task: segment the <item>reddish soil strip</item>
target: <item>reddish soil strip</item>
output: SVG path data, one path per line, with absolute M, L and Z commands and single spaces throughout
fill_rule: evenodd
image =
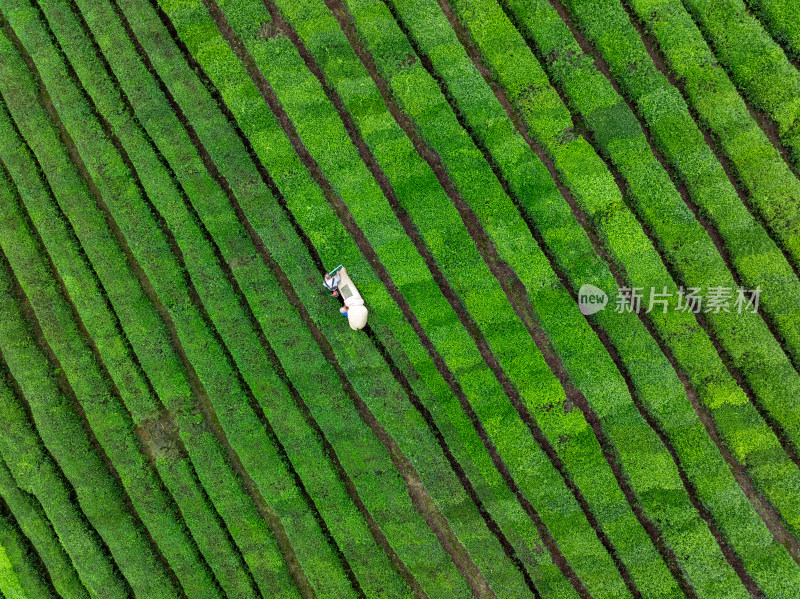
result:
M 709 326 L 705 315 L 701 313 L 696 315 L 698 322 L 706 331 L 729 372 L 746 394 L 761 416 L 776 435 L 784 449 L 792 460 L 800 467 L 800 456 L 779 423 L 765 410 L 756 397 L 753 391 L 740 372 L 736 369 L 730 356 L 722 347 L 716 335 Z M 728 174 L 732 184 L 736 186 L 731 174 L 734 169 L 728 159 L 717 152 L 713 139 L 709 131 L 702 127 L 699 117 L 693 108 L 685 90 L 685 86 L 671 74 L 659 52 L 657 42 L 653 36 L 647 32 L 626 3 L 622 2 L 623 6 L 628 13 L 629 19 L 641 36 L 643 43 L 655 65 L 682 94 L 691 114 L 703 132 L 707 143 L 718 158 Z M 787 262 L 793 269 L 796 275 L 800 278 L 800 272 L 794 266 L 788 253 L 783 250 L 778 242 L 772 239 L 776 246 L 782 251 Z M 745 203 L 754 219 L 761 224 L 765 231 L 769 234 L 769 228 L 762 218 Z M 682 278 L 676 277 L 669 265 L 664 263 L 676 283 L 683 284 Z M 652 240 L 652 236 L 647 229 L 643 227 L 646 233 Z
M 304 597 L 315 597 L 314 593 L 298 562 L 287 536 L 278 518 L 264 500 L 254 482 L 247 473 L 238 456 L 230 445 L 217 418 L 210 400 L 202 385 L 181 344 L 174 323 L 165 307 L 157 296 L 155 290 L 131 250 L 120 228 L 114 220 L 97 187 L 51 102 L 48 101 L 44 106 L 57 126 L 73 160 L 93 195 L 97 205 L 105 214 L 109 227 L 114 234 L 127 258 L 128 264 L 136 275 L 144 292 L 159 312 L 168 328 L 175 349 L 181 357 L 188 374 L 192 390 L 199 401 L 198 405 L 218 441 L 226 450 L 234 469 L 242 479 L 261 516 L 269 525 L 275 535 L 290 571 Z M 93 115 L 97 118 L 111 142 L 120 153 L 134 180 L 143 198 L 147 198 L 140 180 L 125 150 L 119 140 L 113 133 L 109 124 L 99 112 L 89 96 L 85 95 Z M 185 274 L 191 298 L 206 319 L 207 315 L 191 282 Z M 33 71 L 37 78 L 42 96 L 47 94 L 37 71 Z M 176 251 L 171 233 L 167 230 L 165 235 L 170 242 L 172 249 Z M 177 254 L 180 266 L 186 272 L 182 256 Z M 72 77 L 77 81 L 77 77 L 64 58 Z M 161 221 L 162 233 L 167 225 Z M 157 213 L 150 203 L 153 214 Z
M 368 335 L 387 363 L 394 377 L 406 392 L 412 404 L 423 417 L 431 433 L 436 440 L 465 489 L 475 503 L 491 531 L 496 534 L 506 553 L 519 569 L 529 588 L 534 594 L 538 594 L 530 577 L 505 536 L 484 507 L 474 488 L 448 447 L 432 416 L 413 391 L 408 381 L 394 362 L 376 335 L 370 330 Z M 344 121 L 345 126 L 351 138 L 384 192 L 393 204 L 397 206 L 397 200 L 389 183 L 377 162 L 357 133 L 357 129 L 337 92 L 332 88 L 295 30 L 287 23 L 273 3 L 266 0 L 264 2 L 276 27 L 286 35 L 294 43 L 308 68 L 320 82 L 324 89 L 328 98 L 333 102 Z
M 286 465 L 301 493 L 310 507 L 315 519 L 337 556 L 354 589 L 359 595 L 363 596 L 363 592 L 347 560 L 336 543 L 327 525 L 292 464 L 260 405 L 238 370 L 236 374 L 240 385 L 247 393 L 250 406 L 264 427 L 269 439 L 276 447 L 281 459 Z M 238 299 L 241 307 L 247 313 L 251 326 L 263 336 L 260 326 L 236 280 L 231 269 L 213 238 L 207 230 L 172 169 L 149 136 L 142 127 L 142 133 L 180 190 L 183 202 L 197 223 L 201 233 L 212 247 L 219 266 Z M 134 114 L 132 106 L 120 86 L 110 66 L 99 49 L 95 45 L 95 53 L 123 99 L 125 108 L 133 118 Z M 225 350 L 230 363 L 234 363 L 233 359 L 202 304 L 198 294 L 196 299 L 207 324 L 219 343 Z M 177 243 L 169 230 L 165 221 L 159 217 L 164 231 L 168 233 L 168 240 L 174 252 L 178 257 L 183 271 L 187 272 Z M 91 32 L 82 16 L 78 13 L 86 34 L 91 38 Z M 151 204 L 153 214 L 159 214 Z M 189 125 L 181 111 L 180 116 Z M 195 289 L 190 286 L 190 293 Z
M 694 108 L 692 101 L 686 90 L 685 81 L 674 76 L 668 67 L 659 50 L 660 46 L 655 36 L 646 30 L 626 1 L 622 1 L 622 5 L 626 12 L 631 23 L 636 29 L 648 54 L 655 66 L 667 79 L 672 86 L 680 92 L 689 111 L 703 135 L 706 143 L 717 158 L 744 205 L 773 241 L 783 255 L 797 277 L 800 278 L 800 273 L 791 256 L 782 246 L 772 233 L 770 227 L 758 210 L 747 197 L 746 187 L 738 176 L 738 169 L 724 152 L 724 149 L 719 149 L 710 129 Z
M 128 351 L 129 357 L 137 370 L 141 373 L 151 395 L 154 399 L 160 414 L 158 421 L 142 423 L 134 428 L 143 450 L 153 464 L 157 460 L 151 442 L 154 434 L 148 430 L 150 424 L 159 423 L 168 438 L 169 445 L 178 458 L 190 456 L 179 435 L 172 415 L 162 403 L 151 382 L 149 377 L 142 367 L 138 358 L 123 330 L 114 308 L 94 267 L 87 258 L 86 263 L 99 287 L 102 299 L 114 319 L 117 329 Z M 63 212 L 51 188 L 38 159 L 12 118 L 10 122 L 34 164 L 37 174 L 45 187 L 53 205 L 62 221 L 69 230 L 72 237 L 80 244 L 69 220 Z M 205 498 L 206 502 L 214 512 L 221 524 L 223 521 L 201 484 L 199 488 Z M 221 528 L 233 548 L 236 544 L 227 528 L 222 523 Z M 245 568 L 246 573 L 253 589 L 258 588 L 250 571 Z M 44 246 L 28 215 L 28 220 L 40 243 Z M 9 179 L 13 181 L 1 159 L 0 165 L 6 172 Z M 205 556 L 199 551 L 200 559 L 207 564 Z M 62 141 L 67 142 L 62 133 Z M 45 91 L 45 100 L 49 101 Z M 190 466 L 194 472 L 194 465 Z M 51 262 L 51 267 L 56 271 Z M 180 507 L 176 506 L 180 513 Z
M 731 70 L 724 65 L 720 65 L 726 73 L 745 104 L 751 116 L 757 123 L 775 148 L 779 152 L 787 166 L 796 176 L 800 176 L 798 167 L 791 158 L 790 151 L 781 141 L 777 124 L 770 115 L 756 108 L 748 100 L 746 91 L 737 84 Z M 687 14 L 691 17 L 704 40 L 716 58 L 717 52 L 716 46 L 707 30 L 694 16 L 692 10 L 686 7 Z M 742 2 L 750 13 L 747 2 Z
M 137 529 L 145 534 L 157 558 L 166 562 L 149 533 L 141 521 L 130 500 L 122 483 L 119 475 L 110 459 L 100 444 L 87 420 L 84 410 L 76 396 L 59 361 L 46 339 L 33 308 L 23 290 L 4 253 L 0 250 L 0 267 L 7 269 L 12 280 L 14 300 L 19 304 L 23 317 L 29 326 L 35 345 L 45 356 L 52 368 L 53 374 L 59 389 L 80 420 L 92 448 L 97 454 L 120 489 L 120 499 L 131 516 Z M 111 560 L 114 558 L 105 541 L 100 539 Z M 120 573 L 120 577 L 124 584 L 128 584 L 124 576 Z M 80 505 L 75 494 L 76 505 Z M 70 485 L 71 489 L 74 493 L 74 488 Z M 179 584 L 175 589 L 180 589 Z M 31 423 L 35 422 L 32 418 Z M 53 463 L 58 464 L 57 460 Z
M 277 355 L 267 340 L 263 330 L 254 315 L 250 312 L 252 324 L 261 344 L 281 379 L 289 390 L 296 405 L 302 412 L 307 423 L 322 442 L 325 453 L 331 460 L 333 466 L 345 486 L 350 497 L 365 520 L 376 541 L 386 552 L 393 564 L 418 596 L 424 596 L 424 592 L 389 544 L 387 539 L 376 523 L 359 496 L 352 480 L 346 472 L 333 448 L 283 368 Z M 156 71 L 144 49 L 136 38 L 125 16 L 113 0 L 112 4 L 145 66 L 156 81 L 172 109 L 185 129 L 209 173 L 226 194 L 237 217 L 250 236 L 252 242 L 268 267 L 277 267 L 276 263 L 242 210 L 239 202 L 226 179 L 219 171 L 201 140 L 167 87 Z
M 494 597 L 494 594 L 432 500 L 407 457 L 403 455 L 396 443 L 380 424 L 352 386 L 338 362 L 328 341 L 292 289 L 283 288 L 291 303 L 297 306 L 321 349 L 340 377 L 345 391 L 352 399 L 362 418 L 382 442 L 396 467 L 403 476 L 414 504 L 464 577 L 470 585 L 475 597 Z M 343 202 L 338 197 L 316 162 L 302 143 L 291 121 L 279 102 L 275 93 L 249 53 L 228 24 L 222 12 L 213 0 L 203 0 L 220 31 L 243 64 L 257 87 L 280 123 L 295 149 L 328 198 L 334 197 L 343 209 Z M 356 227 L 352 214 L 347 213 L 349 225 Z
M 709 435 L 723 456 L 737 481 L 779 543 L 793 545 L 789 552 L 800 565 L 800 545 L 785 529 L 776 510 L 766 503 L 762 495 L 756 492 L 746 471 L 732 456 L 722 441 L 710 412 L 702 404 L 695 389 L 686 375 L 678 365 L 671 351 L 666 347 L 645 315 L 639 314 L 640 319 L 671 364 L 683 383 L 690 401 Z M 556 8 L 563 21 L 569 26 L 576 40 L 585 54 L 593 57 L 595 65 L 605 76 L 639 121 L 654 155 L 669 175 L 687 205 L 693 212 L 698 221 L 702 224 L 717 247 L 736 283 L 741 286 L 740 279 L 718 230 L 699 210 L 689 197 L 687 188 L 678 178 L 652 140 L 649 129 L 637 109 L 622 93 L 618 83 L 613 77 L 606 62 L 594 49 L 574 24 L 572 17 L 560 0 L 550 0 L 551 4 Z M 604 340 L 605 347 L 613 349 L 610 340 Z M 672 454 L 674 450 L 670 444 L 664 443 Z M 661 436 L 661 432 L 651 423 L 652 428 Z M 649 416 L 642 410 L 644 416 L 649 420 Z M 618 365 L 625 365 L 620 359 Z M 767 322 L 768 326 L 772 329 L 772 324 Z M 774 330 L 773 334 L 780 341 Z M 576 300 L 577 296 L 571 291 Z

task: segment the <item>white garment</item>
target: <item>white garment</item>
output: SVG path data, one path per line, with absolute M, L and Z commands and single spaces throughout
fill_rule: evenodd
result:
M 323 285 L 331 291 L 335 290 L 337 288 L 341 278 L 340 274 L 337 272 L 332 278 L 328 279 L 329 278 L 324 278 Z

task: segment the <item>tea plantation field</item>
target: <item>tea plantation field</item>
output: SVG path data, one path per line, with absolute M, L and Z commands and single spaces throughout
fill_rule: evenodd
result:
M 0 0 L 0 599 L 273 598 L 799 599 L 800 595 L 800 4 L 795 0 Z M 352 330 L 322 276 L 343 263 L 370 311 L 366 328 Z

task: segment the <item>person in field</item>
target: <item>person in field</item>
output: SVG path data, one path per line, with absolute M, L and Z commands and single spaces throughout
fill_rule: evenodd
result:
M 325 275 L 323 284 L 327 289 L 331 291 L 333 296 L 338 298 L 344 306 L 340 306 L 340 315 L 347 317 L 350 328 L 354 330 L 358 330 L 362 329 L 366 326 L 368 314 L 368 310 L 364 305 L 364 300 L 350 278 L 346 269 L 342 266 L 338 266 L 332 277 L 330 273 Z
M 323 285 L 332 292 L 333 297 L 339 297 L 338 285 L 341 279 L 340 273 L 336 272 L 333 277 L 328 273 L 325 274 Z

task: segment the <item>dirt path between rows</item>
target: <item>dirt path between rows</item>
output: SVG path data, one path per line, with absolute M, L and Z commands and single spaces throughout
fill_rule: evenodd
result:
M 780 137 L 778 124 L 770 114 L 755 107 L 748 98 L 746 90 L 736 82 L 731 69 L 727 68 L 727 64 L 723 66 L 731 82 L 747 108 L 751 117 L 759 126 L 786 164 L 789 169 L 796 177 L 800 177 L 800 166 L 792 160 L 790 149 L 783 142 Z M 712 53 L 717 57 L 718 53 L 714 42 L 710 33 L 707 29 L 694 15 L 692 10 L 686 4 L 685 8 Z M 759 20 L 750 7 L 748 2 L 742 2 L 746 12 L 760 24 Z M 796 67 L 781 43 L 773 40 L 784 51 L 790 64 Z M 767 37 L 772 37 L 765 26 L 764 31 Z
M 83 408 L 73 390 L 55 354 L 48 343 L 39 325 L 38 320 L 19 283 L 9 266 L 24 314 L 31 325 L 36 343 L 56 369 L 56 379 L 63 394 L 70 402 L 81 420 L 91 445 L 97 452 L 109 472 L 118 485 L 126 510 L 130 513 L 135 524 L 145 535 L 157 559 L 162 563 L 166 574 L 179 594 L 185 598 L 185 594 L 176 574 L 137 512 L 116 468 L 96 437 Z M 8 35 L 36 80 L 39 88 L 39 101 L 58 128 L 62 139 L 74 161 L 77 155 L 77 150 L 62 123 L 44 85 L 36 65 L 7 21 L 2 19 L 2 30 Z M 89 335 L 82 321 L 50 256 L 46 254 L 55 280 L 69 306 L 79 331 L 87 340 L 89 348 L 97 362 L 103 376 L 107 381 L 110 387 L 109 391 L 124 405 L 118 388 L 110 375 L 93 339 Z M 40 246 L 44 249 L 41 239 L 32 227 Z M 47 25 L 44 15 L 40 13 L 43 24 Z
M 737 192 L 742 202 L 752 216 L 762 227 L 782 253 L 797 277 L 800 278 L 800 271 L 793 262 L 790 255 L 772 233 L 770 227 L 758 209 L 754 207 L 748 196 L 745 185 L 739 177 L 737 168 L 726 154 L 719 148 L 712 132 L 697 112 L 686 89 L 685 83 L 682 79 L 678 79 L 670 70 L 660 52 L 660 46 L 655 36 L 647 31 L 627 2 L 623 0 L 622 5 L 626 12 L 631 23 L 637 31 L 647 52 L 658 71 L 664 75 L 672 86 L 680 92 L 691 115 L 702 133 L 707 144 L 725 171 L 731 184 Z
M 796 539 L 787 532 L 780 519 L 780 515 L 755 489 L 751 480 L 744 467 L 732 457 L 731 453 L 721 439 L 710 411 L 704 406 L 686 374 L 679 366 L 673 354 L 660 338 L 649 320 L 640 314 L 640 319 L 669 361 L 682 382 L 694 409 L 709 435 L 714 442 L 741 488 L 779 543 L 785 546 L 796 562 L 800 565 L 800 545 Z M 640 123 L 653 153 L 669 175 L 684 200 L 707 231 L 717 247 L 736 283 L 741 285 L 738 273 L 734 268 L 719 231 L 699 212 L 699 208 L 690 200 L 687 189 L 655 145 L 645 121 L 635 106 L 622 92 L 618 83 L 611 74 L 609 66 L 575 25 L 572 16 L 560 0 L 550 0 L 551 4 L 555 7 L 586 55 L 593 57 L 595 64 L 613 86 L 615 90 L 625 101 Z M 707 141 L 713 143 L 709 131 L 702 131 Z M 744 202 L 744 193 L 737 189 Z M 780 337 L 773 331 L 773 335 L 780 341 Z M 712 151 L 716 154 L 714 146 L 709 146 Z M 666 445 L 672 451 L 671 445 Z
M 112 217 L 99 189 L 94 182 L 52 103 L 49 99 L 44 105 L 59 130 L 73 160 L 93 195 L 98 206 L 106 216 L 107 221 L 128 260 L 128 264 L 138 279 L 143 290 L 158 311 L 170 332 L 171 341 L 186 367 L 192 389 L 211 429 L 221 446 L 225 448 L 234 469 L 243 481 L 260 514 L 273 531 L 289 568 L 304 597 L 314 597 L 313 593 L 278 518 L 265 501 L 226 438 L 209 399 L 180 342 L 175 325 L 166 309 L 160 301 L 146 274 L 134 256 L 121 230 Z M 93 113 L 128 168 L 143 198 L 147 198 L 144 188 L 127 153 L 107 122 L 94 105 L 90 97 L 85 96 Z M 36 76 L 43 94 L 45 88 L 31 60 L 29 67 Z M 68 66 L 72 80 L 77 81 L 75 73 Z M 199 298 L 194 290 L 192 300 L 198 302 Z M 161 221 L 162 233 L 166 228 L 166 224 Z M 168 229 L 165 235 L 170 239 Z M 193 285 L 187 279 L 187 285 Z
M 594 64 L 611 84 L 616 92 L 626 103 L 639 122 L 653 154 L 667 173 L 686 204 L 712 240 L 737 286 L 743 287 L 742 275 L 736 267 L 716 224 L 711 221 L 692 200 L 685 184 L 664 157 L 653 141 L 649 127 L 636 106 L 622 91 L 616 79 L 611 75 L 609 66 L 583 35 L 573 22 L 572 16 L 560 0 L 549 0 L 569 27 L 584 53 L 594 59 Z M 769 231 L 763 219 L 752 209 L 746 192 L 734 174 L 736 170 L 731 161 L 718 147 L 709 129 L 705 127 L 689 100 L 685 91 L 666 66 L 657 51 L 657 42 L 635 21 L 635 17 L 629 12 L 629 17 L 640 34 L 643 43 L 656 67 L 681 94 L 689 112 L 702 134 L 707 145 L 722 167 L 731 185 L 750 214 L 769 237 Z M 760 317 L 800 375 L 800 356 L 794 355 L 787 350 L 785 337 L 778 329 L 775 321 L 770 314 L 759 310 Z M 799 279 L 800 274 L 787 253 L 776 242 L 776 247 L 782 252 L 787 263 Z M 765 115 L 759 113 L 747 105 L 753 120 L 766 119 Z
M 777 437 L 789 457 L 800 467 L 800 457 L 780 424 L 774 420 L 757 398 L 752 388 L 745 380 L 739 369 L 734 366 L 732 358 L 722 346 L 717 336 L 711 329 L 704 314 L 697 314 L 698 322 L 706 331 L 730 374 L 747 395 L 750 401 Z M 637 30 L 652 60 L 656 66 L 668 79 L 673 86 L 680 91 L 692 115 L 703 133 L 709 146 L 719 159 L 723 167 L 731 162 L 716 151 L 711 133 L 702 126 L 698 116 L 694 111 L 684 85 L 671 74 L 660 54 L 658 42 L 652 35 L 646 32 L 643 26 L 636 18 L 627 3 L 623 3 L 631 22 Z M 768 234 L 770 230 L 758 213 L 752 210 L 749 205 L 745 204 L 753 217 L 759 222 Z M 669 265 L 665 264 L 673 279 L 679 284 L 685 283 L 681 277 L 676 277 Z M 772 238 L 776 245 L 783 252 L 788 264 L 793 265 L 789 255 L 782 249 L 780 244 Z M 736 187 L 731 174 L 735 168 L 731 166 L 730 171 L 726 169 L 732 184 Z M 792 267 L 800 279 L 800 273 Z M 649 237 L 649 231 L 645 230 Z
M 469 584 L 475 597 L 490 597 L 494 596 L 485 580 L 477 568 L 424 487 L 412 464 L 377 420 L 352 386 L 338 362 L 328 341 L 298 298 L 289 297 L 290 301 L 299 308 L 302 317 L 306 321 L 323 353 L 341 378 L 343 387 L 352 400 L 362 418 L 382 442 L 396 467 L 403 476 L 414 504 Z M 349 230 L 357 229 L 357 225 L 319 166 L 302 143 L 288 115 L 280 104 L 274 91 L 228 23 L 218 5 L 212 0 L 203 0 L 220 31 L 241 61 L 256 86 L 275 115 L 294 148 L 341 218 Z M 373 249 L 366 241 L 362 231 L 355 237 L 363 252 L 368 246 L 376 267 L 380 264 Z
M 309 409 L 284 370 L 277 355 L 267 340 L 263 330 L 248 307 L 251 322 L 262 346 L 282 381 L 286 384 L 295 403 L 302 413 L 306 422 L 318 436 L 337 474 L 344 484 L 349 496 L 367 523 L 369 529 L 376 541 L 387 553 L 390 560 L 412 587 L 418 596 L 424 595 L 408 569 L 389 545 L 385 536 L 376 523 L 359 496 L 352 480 L 346 472 L 335 451 Z M 245 215 L 229 183 L 220 172 L 201 140 L 164 82 L 158 74 L 146 53 L 134 34 L 124 15 L 114 3 L 118 14 L 143 63 L 155 80 L 174 112 L 185 129 L 210 175 L 217 183 L 226 195 L 239 221 L 247 232 L 266 265 L 270 268 L 279 280 L 290 285 L 288 279 L 277 272 L 279 268 Z M 355 587 L 360 588 L 356 580 Z
M 160 553 L 152 538 L 136 512 L 116 469 L 92 430 L 84 410 L 75 394 L 57 357 L 48 343 L 39 323 L 34 310 L 12 270 L 5 255 L 0 251 L 0 267 L 7 270 L 12 280 L 14 300 L 19 304 L 23 318 L 28 325 L 35 346 L 43 354 L 53 370 L 53 377 L 60 391 L 80 421 L 92 449 L 98 456 L 120 492 L 120 499 L 126 511 L 130 513 L 135 527 L 146 536 L 156 558 L 165 563 L 166 559 Z M 98 532 L 98 541 L 114 564 L 122 584 L 130 588 L 129 584 L 118 565 L 105 539 Z M 65 482 L 75 496 L 76 505 L 80 505 L 74 487 L 61 469 L 58 460 L 54 459 L 54 463 L 64 478 Z M 94 530 L 93 524 L 87 520 L 88 525 Z M 25 398 L 26 407 L 30 410 Z M 169 569 L 165 573 L 169 577 Z M 24 398 L 20 391 L 19 397 Z M 176 591 L 181 588 L 178 584 Z M 35 420 L 31 420 L 32 426 Z

